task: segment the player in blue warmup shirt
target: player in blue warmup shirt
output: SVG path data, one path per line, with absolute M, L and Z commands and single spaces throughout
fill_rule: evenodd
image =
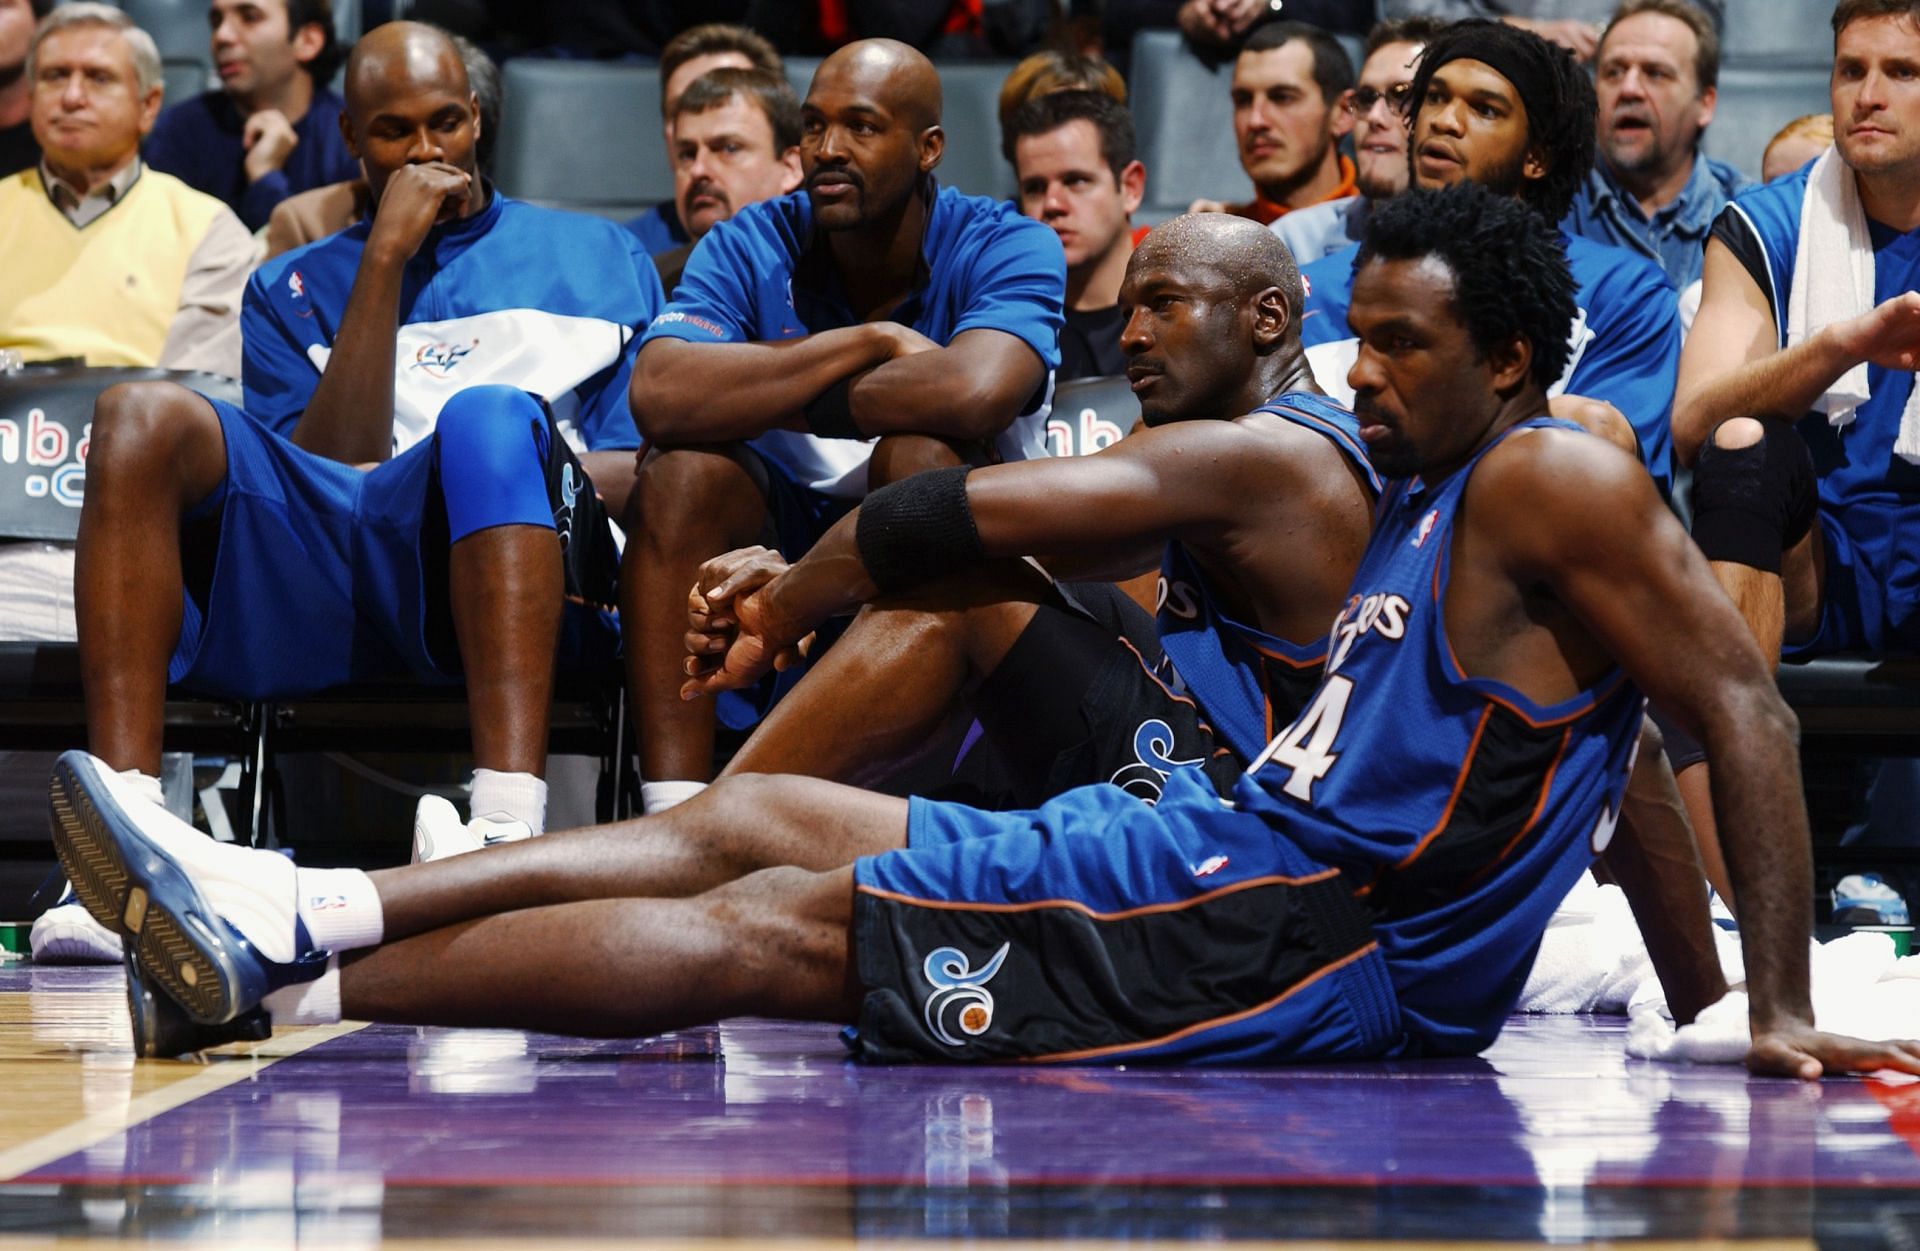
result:
M 123 779 L 81 752 L 64 756 L 55 788 L 56 843 L 95 915 L 138 930 L 129 995 L 141 1053 L 173 1052 L 270 1027 L 339 1018 L 641 1035 L 746 1012 L 859 1024 L 846 1037 L 860 1058 L 884 1060 L 1240 1063 L 1466 1053 L 1487 1045 L 1509 1012 L 1550 910 L 1596 854 L 1627 840 L 1614 824 L 1645 691 L 1669 704 L 1725 761 L 1743 914 L 1755 1071 L 1810 1078 L 1832 1069 L 1920 1069 L 1920 1047 L 1852 1040 L 1816 1031 L 1807 990 L 1807 835 L 1789 712 L 1703 561 L 1633 458 L 1547 416 L 1545 387 L 1563 368 L 1575 289 L 1552 227 L 1511 200 L 1471 187 L 1405 196 L 1372 219 L 1349 313 L 1361 343 L 1351 375 L 1363 441 L 1391 484 L 1331 642 L 1326 677 L 1301 717 L 1276 736 L 1223 803 L 1198 770 L 1174 769 L 1155 807 L 1111 785 L 1076 789 L 1029 813 L 994 813 L 872 794 L 816 779 L 739 775 L 655 819 L 488 849 L 462 862 L 457 882 L 436 867 L 300 871 L 273 854 L 215 845 L 135 801 Z M 895 569 L 909 546 L 935 565 L 969 550 L 966 498 L 927 484 L 916 516 L 859 537 L 856 581 Z M 742 875 L 772 847 L 792 864 Z
M 473 98 L 455 48 L 434 28 L 396 22 L 371 33 L 354 49 L 346 82 L 355 141 L 378 205 L 371 220 L 268 263 L 251 280 L 243 312 L 245 412 L 165 383 L 114 389 L 97 408 L 76 578 L 92 747 L 117 768 L 157 773 L 166 683 L 259 700 L 400 675 L 468 683 L 477 766 L 474 806 L 488 836 L 539 833 L 544 820 L 546 725 L 557 642 L 576 663 L 613 659 L 616 557 L 594 484 L 618 498 L 631 486 L 637 436 L 625 400 L 637 339 L 662 302 L 656 274 L 629 234 L 606 222 L 530 207 L 493 192 L 476 173 Z
M 1410 91 L 1410 161 L 1413 186 L 1433 188 L 1470 180 L 1520 198 L 1552 222 L 1560 222 L 1592 165 L 1595 141 L 1595 93 L 1586 73 L 1560 47 L 1503 23 L 1470 21 L 1453 24 L 1426 46 Z M 1659 266 L 1626 250 L 1562 235 L 1578 288 L 1576 317 L 1566 372 L 1550 387 L 1550 396 L 1578 396 L 1611 404 L 1631 424 L 1643 460 L 1664 494 L 1670 482 L 1670 411 L 1681 340 L 1675 291 Z M 1319 377 L 1341 378 L 1355 348 L 1345 315 L 1350 298 L 1355 250 L 1351 248 L 1302 267 L 1310 291 L 1303 337 Z
M 685 688 L 704 695 L 754 681 L 773 659 L 757 650 L 770 629 L 759 619 L 744 637 L 725 624 L 738 606 L 783 623 L 771 632 L 794 637 L 859 606 L 857 531 L 892 524 L 892 509 L 929 489 L 964 492 L 980 537 L 979 557 L 932 583 L 933 566 L 916 561 L 904 572 L 914 584 L 865 613 L 732 758 L 727 773 L 791 773 L 868 784 L 924 752 L 956 702 L 976 718 L 1012 784 L 984 798 L 993 806 L 1031 807 L 1073 786 L 1110 780 L 1152 803 L 1175 766 L 1200 766 L 1222 794 L 1317 684 L 1326 653 L 1325 625 L 1338 611 L 1367 536 L 1379 487 L 1350 414 L 1324 398 L 1297 341 L 1302 293 L 1293 259 L 1271 233 L 1243 218 L 1205 213 L 1160 225 L 1131 257 L 1121 293 L 1131 313 L 1120 338 L 1148 426 L 1096 455 L 937 471 L 938 488 L 920 479 L 879 489 L 793 566 L 761 547 L 728 554 L 702 568 L 693 610 L 711 633 L 696 643 L 707 670 Z M 1121 578 L 1161 569 L 1158 622 L 1109 582 L 1052 583 L 1019 556 L 1043 552 L 1050 574 Z
M 938 74 L 919 52 L 890 40 L 850 44 L 821 63 L 802 109 L 803 191 L 744 208 L 700 239 L 668 307 L 647 332 L 634 375 L 631 407 L 651 449 L 624 524 L 629 540 L 622 576 L 630 687 L 640 743 L 644 806 L 652 812 L 696 790 L 711 775 L 715 721 L 712 700 L 686 704 L 679 696 L 685 593 L 704 560 L 765 540 L 794 558 L 870 487 L 936 464 L 1019 459 L 1045 452 L 1044 430 L 1065 290 L 1065 257 L 1053 232 L 1003 203 L 939 188 L 932 177 L 944 147 Z
M 1860 650 L 1874 655 L 1920 650 L 1920 468 L 1895 449 L 1920 361 L 1920 112 L 1912 68 L 1920 62 L 1920 12 L 1909 4 L 1848 0 L 1835 10 L 1834 149 L 1819 163 L 1744 193 L 1717 219 L 1707 245 L 1702 304 L 1682 362 L 1675 405 L 1675 453 L 1694 468 L 1694 535 L 1768 658 Z M 1845 197 L 1855 204 L 1871 250 L 1871 287 L 1822 325 L 1810 317 L 1803 338 L 1790 337 L 1790 306 L 1809 281 L 1796 262 L 1816 170 L 1828 190 L 1814 193 L 1817 238 L 1846 234 L 1848 224 L 1828 206 Z M 1707 771 L 1698 746 L 1688 744 L 1675 761 L 1713 869 Z M 1835 272 L 1850 263 L 1830 246 L 1810 252 L 1809 263 Z

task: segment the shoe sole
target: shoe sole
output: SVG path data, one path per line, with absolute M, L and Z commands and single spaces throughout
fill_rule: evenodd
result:
M 50 794 L 56 851 L 79 899 L 103 926 L 121 935 L 143 971 L 199 1024 L 222 1024 L 241 1011 L 249 982 L 228 940 L 215 927 L 217 915 L 184 872 L 108 798 L 92 757 L 69 751 L 56 762 Z

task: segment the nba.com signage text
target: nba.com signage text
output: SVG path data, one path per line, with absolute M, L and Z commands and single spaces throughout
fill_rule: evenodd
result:
M 51 499 L 65 506 L 77 509 L 82 505 L 86 458 L 89 450 L 91 423 L 85 423 L 77 437 L 60 420 L 48 416 L 44 409 L 35 406 L 23 420 L 16 417 L 0 418 L 0 467 L 24 466 L 25 474 L 10 474 L 30 499 Z

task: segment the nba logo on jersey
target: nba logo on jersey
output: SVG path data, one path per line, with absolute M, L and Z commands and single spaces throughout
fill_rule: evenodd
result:
M 304 280 L 301 274 L 297 269 L 289 272 L 288 283 L 288 288 L 292 297 L 296 299 L 304 299 L 306 294 Z
M 1417 528 L 1412 541 L 1412 547 L 1421 548 L 1437 523 L 1438 517 L 1438 509 L 1428 512 L 1422 519 Z

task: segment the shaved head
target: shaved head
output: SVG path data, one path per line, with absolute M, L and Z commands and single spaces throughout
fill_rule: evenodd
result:
M 938 74 L 930 60 L 910 45 L 890 39 L 866 39 L 849 44 L 824 59 L 813 79 L 817 86 L 832 77 L 838 78 L 855 93 L 869 98 L 890 113 L 905 120 L 917 130 L 941 124 L 942 90 Z
M 1202 213 L 1180 216 L 1153 228 L 1134 253 L 1133 266 L 1188 272 L 1198 267 L 1214 272 L 1238 300 L 1250 300 L 1268 288 L 1279 288 L 1286 303 L 1290 319 L 1297 328 L 1304 304 L 1304 289 L 1297 262 L 1282 242 L 1266 227 L 1248 219 L 1221 213 Z
M 432 87 L 463 97 L 472 95 L 463 60 L 448 34 L 433 26 L 412 22 L 388 22 L 369 32 L 354 45 L 345 67 L 345 94 L 348 108 L 359 124 L 391 94 L 409 94 L 421 87 Z

